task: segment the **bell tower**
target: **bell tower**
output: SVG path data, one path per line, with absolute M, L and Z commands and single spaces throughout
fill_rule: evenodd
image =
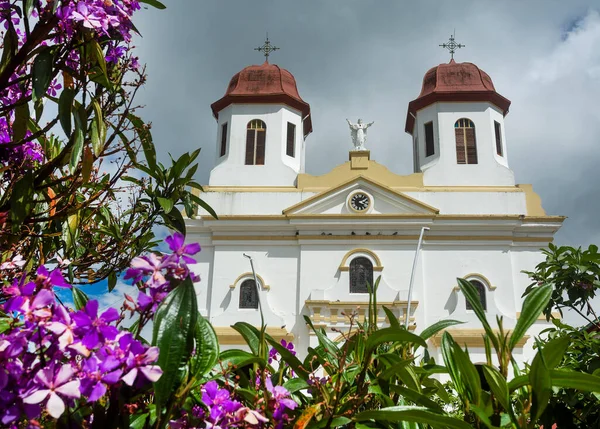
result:
M 294 186 L 298 175 L 304 172 L 305 154 L 305 139 L 312 131 L 310 107 L 299 95 L 294 76 L 288 71 L 268 62 L 269 53 L 278 48 L 271 45 L 267 37 L 265 44 L 256 50 L 263 51 L 267 60 L 261 65 L 248 66 L 232 77 L 224 97 L 210 105 L 218 125 L 217 140 L 216 163 L 210 174 L 209 186 Z
M 423 172 L 424 185 L 431 186 L 515 186 L 514 175 L 508 164 L 506 139 L 504 129 L 504 118 L 508 112 L 510 101 L 497 92 L 489 75 L 472 63 L 456 63 L 452 57 L 450 62 L 432 68 L 425 74 L 420 95 L 409 103 L 405 131 L 413 137 L 414 163 L 414 172 Z

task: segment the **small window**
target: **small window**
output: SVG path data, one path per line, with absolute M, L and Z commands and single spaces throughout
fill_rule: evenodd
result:
M 256 119 L 249 122 L 247 126 L 246 152 L 245 161 L 245 165 L 264 165 L 265 159 L 266 126 L 266 124 L 260 120 Z
M 479 299 L 482 306 L 484 310 L 487 310 L 486 293 L 485 288 L 486 290 L 486 288 L 483 283 L 477 280 L 470 280 L 470 282 L 476 289 L 479 295 Z M 466 301 L 466 308 L 467 310 L 471 310 L 473 309 L 469 301 Z
M 429 122 L 424 125 L 425 135 L 425 153 L 426 157 L 428 157 L 434 155 L 435 151 L 434 143 L 433 122 Z
M 503 156 L 502 143 L 501 126 L 499 122 L 495 121 L 494 120 L 495 137 L 496 147 L 496 151 L 499 156 Z
M 286 152 L 287 156 L 294 157 L 295 157 L 295 137 L 296 125 L 289 122 L 287 124 L 287 139 Z
M 455 136 L 456 142 L 457 164 L 478 164 L 477 153 L 477 149 L 475 135 L 475 128 L 473 122 L 465 118 L 461 118 L 455 124 Z
M 221 138 L 220 153 L 220 157 L 224 156 L 226 154 L 227 134 L 227 123 L 224 123 L 223 125 L 222 123 Z
M 240 285 L 239 306 L 240 309 L 258 309 L 259 304 L 258 291 L 255 282 L 251 279 L 247 279 Z
M 373 287 L 373 264 L 367 257 L 357 257 L 351 261 L 349 266 L 350 284 L 350 293 L 368 293 L 369 290 L 367 284 Z

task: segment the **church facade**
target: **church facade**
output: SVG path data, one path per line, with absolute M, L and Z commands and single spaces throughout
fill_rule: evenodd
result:
M 517 184 L 508 163 L 509 146 L 503 123 L 511 102 L 496 91 L 490 77 L 474 64 L 449 62 L 426 72 L 420 95 L 408 104 L 405 129 L 413 138 L 414 174 L 396 175 L 371 158 L 363 143 L 349 153 L 348 160 L 322 176 L 305 174 L 305 143 L 312 129 L 310 106 L 300 97 L 293 74 L 271 63 L 246 67 L 232 78 L 224 96 L 211 105 L 218 126 L 216 160 L 202 198 L 218 213 L 216 220 L 201 209 L 193 219 L 186 219 L 188 239 L 203 246 L 194 270 L 202 277 L 197 287 L 200 312 L 213 323 L 223 347 L 243 345 L 242 339 L 230 325 L 242 320 L 260 326 L 260 304 L 271 336 L 293 340 L 300 352 L 318 343 L 305 324 L 304 315 L 334 339 L 352 326 L 351 316 L 362 321 L 368 302 L 367 285 L 379 278 L 378 301 L 417 332 L 442 319 L 454 319 L 466 322 L 449 329 L 457 341 L 468 346 L 475 360 L 485 360 L 481 326 L 455 283 L 458 276 L 470 280 L 479 291 L 480 299 L 494 327 L 496 315 L 503 317 L 505 327 L 510 329 L 519 317 L 523 292 L 530 282 L 522 270 L 531 270 L 544 258 L 539 250 L 550 243 L 565 218 L 547 215 L 531 185 Z M 526 360 L 533 354 L 531 337 L 548 325 L 540 319 L 516 351 Z M 421 231 L 424 235 L 415 272 L 411 306 L 407 303 L 413 263 Z M 430 339 L 430 354 L 438 359 L 440 335 Z M 382 308 L 377 319 L 384 326 L 387 319 Z M 258 285 L 253 282 L 252 262 Z

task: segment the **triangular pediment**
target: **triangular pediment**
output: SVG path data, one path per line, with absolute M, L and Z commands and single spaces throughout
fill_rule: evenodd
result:
M 362 176 L 358 176 L 335 187 L 319 193 L 295 205 L 283 210 L 283 214 L 290 216 L 297 215 L 311 215 L 368 214 L 407 215 L 433 215 L 440 213 L 438 209 L 405 194 L 394 190 L 384 185 Z M 357 193 L 361 193 L 367 195 L 369 199 L 369 207 L 362 212 L 353 210 L 348 200 Z

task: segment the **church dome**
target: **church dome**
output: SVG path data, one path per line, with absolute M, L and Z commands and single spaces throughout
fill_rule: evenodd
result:
M 489 75 L 473 63 L 456 63 L 453 59 L 448 63 L 444 63 L 430 69 L 424 76 L 421 92 L 417 98 L 409 103 L 405 131 L 412 134 L 415 112 L 436 102 L 471 102 L 486 101 L 498 106 L 506 116 L 510 105 L 510 101 L 496 92 L 494 85 Z
M 310 105 L 300 97 L 294 76 L 288 71 L 276 65 L 266 62 L 261 65 L 252 65 L 245 68 L 233 76 L 223 97 L 211 105 L 214 117 L 218 119 L 218 113 L 223 109 L 231 104 L 284 104 L 301 112 L 304 119 L 304 135 L 308 135 L 312 130 L 312 126 L 310 114 Z

